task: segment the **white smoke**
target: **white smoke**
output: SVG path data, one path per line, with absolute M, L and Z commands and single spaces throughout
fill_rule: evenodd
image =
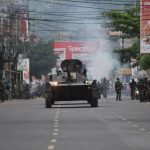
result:
M 112 72 L 115 68 L 119 67 L 119 63 L 116 57 L 113 56 L 112 52 L 108 51 L 98 51 L 97 53 L 92 56 L 91 57 L 90 62 L 91 62 L 89 67 L 86 69 L 88 70 L 87 74 L 88 78 L 99 80 L 105 77 L 108 78 Z
M 84 24 L 82 25 L 78 25 L 78 26 L 84 33 L 85 39 L 83 40 L 87 43 L 93 42 L 97 42 L 98 41 L 100 45 L 98 50 L 92 52 L 92 54 L 90 54 L 88 59 L 90 63 L 87 67 L 87 74 L 88 78 L 93 80 L 94 79 L 98 80 L 98 81 L 105 77 L 105 78 L 109 78 L 109 77 L 114 69 L 117 68 L 117 69 L 120 68 L 120 64 L 118 58 L 114 55 L 113 50 L 115 47 L 114 41 L 111 41 L 109 37 L 108 32 L 109 29 L 105 27 L 104 23 L 106 18 L 101 18 L 100 20 L 96 20 L 90 19 L 81 20 L 82 24 L 84 21 Z M 75 12 L 79 12 L 83 11 L 84 12 L 84 9 L 77 8 L 76 7 Z M 97 6 L 89 4 L 86 4 L 87 7 L 97 7 Z M 101 16 L 101 13 L 96 12 L 95 15 L 95 17 Z M 83 17 L 85 17 L 86 18 L 91 18 L 87 15 Z M 89 8 L 88 11 L 92 11 L 93 10 Z M 102 7 L 102 5 L 100 6 L 99 4 L 99 7 Z M 85 9 L 86 12 L 87 10 L 88 9 Z M 96 23 L 101 22 L 98 24 Z M 93 14 L 92 17 L 94 17 Z M 102 12 L 103 14 L 103 11 Z
M 115 48 L 114 43 L 114 41 L 111 41 L 109 38 L 108 32 L 107 31 L 108 29 L 103 28 L 99 26 L 99 28 L 94 27 L 96 28 L 93 29 L 97 29 L 96 32 L 99 33 L 98 37 L 95 39 L 98 40 L 100 45 L 99 44 L 99 49 L 94 53 L 90 57 L 90 66 L 86 69 L 88 69 L 88 73 L 87 71 L 88 76 L 92 79 L 100 80 L 105 77 L 105 78 L 109 78 L 110 74 L 111 75 L 115 68 L 120 68 L 120 63 L 115 53 L 114 55 L 113 49 Z
M 108 9 L 108 11 L 110 7 L 112 8 L 115 6 L 110 6 L 109 1 L 108 2 L 107 6 L 105 1 L 104 0 L 105 4 L 104 6 L 101 0 L 101 4 L 97 5 L 91 1 L 91 3 L 86 3 L 86 0 L 81 1 L 83 2 L 73 1 L 66 1 L 62 2 L 57 0 L 47 0 L 45 1 L 50 3 L 43 3 L 43 5 L 39 4 L 37 0 L 38 6 L 36 7 L 40 10 L 51 12 L 62 12 L 62 13 L 62 16 L 58 15 L 48 17 L 52 20 L 69 20 L 68 23 L 63 24 L 59 22 L 50 22 L 50 25 L 52 25 L 70 30 L 68 32 L 72 33 L 73 38 L 71 40 L 71 37 L 67 39 L 64 38 L 66 37 L 60 37 L 56 38 L 62 41 L 72 41 L 85 42 L 89 43 L 96 42 L 98 41 L 100 44 L 100 48 L 94 53 L 89 55 L 90 64 L 87 68 L 87 76 L 92 79 L 95 79 L 100 80 L 100 79 L 105 77 L 107 78 L 115 67 L 119 67 L 119 61 L 117 61 L 117 58 L 113 56 L 113 54 L 112 49 L 113 51 L 112 43 L 109 39 L 109 36 L 106 27 L 105 29 L 105 24 L 106 18 L 102 18 L 103 11 Z M 66 6 L 64 5 L 59 5 L 56 3 L 67 4 Z M 69 13 L 63 13 L 63 12 L 71 12 Z M 35 6 L 35 1 L 34 3 L 34 8 Z M 94 8 L 98 8 L 99 9 L 94 9 Z M 65 30 L 66 34 L 68 33 Z M 60 35 L 59 33 L 58 36 Z

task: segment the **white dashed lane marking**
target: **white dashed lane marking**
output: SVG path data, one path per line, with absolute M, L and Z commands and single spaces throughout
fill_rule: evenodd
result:
M 56 139 L 52 139 L 51 142 L 52 143 L 56 143 L 58 141 Z
M 138 125 L 133 125 L 134 127 L 138 127 Z
M 55 127 L 53 128 L 58 128 L 60 126 L 57 124 L 53 126 Z
M 144 128 L 140 128 L 141 131 L 145 131 L 145 129 Z
M 48 150 L 54 150 L 54 145 L 49 145 L 48 148 Z
M 139 127 L 139 125 L 132 123 L 134 122 L 128 121 L 128 124 L 132 124 L 133 127 L 139 128 L 140 131 L 146 131 L 146 129 Z M 116 113 L 112 111 L 109 111 L 112 113 L 117 117 L 121 118 L 122 120 L 127 121 L 127 119 L 121 116 L 120 116 Z M 150 132 L 146 132 L 149 133 L 150 133 Z M 149 104 L 150 104 L 150 103 L 149 102 Z
M 60 132 L 58 131 L 60 130 L 55 128 L 54 131 L 56 132 Z
M 58 125 L 60 123 L 58 122 L 54 122 L 54 125 Z
M 58 135 L 59 129 L 59 113 L 60 113 L 58 108 L 54 117 L 54 127 L 52 135 L 56 137 Z M 48 150 L 54 150 L 55 148 L 55 146 L 53 145 L 49 145 L 48 148 Z M 57 140 L 58 139 L 55 138 L 51 139 L 51 143 L 53 143 L 53 144 L 57 142 Z
M 53 120 L 56 122 L 59 122 L 59 120 L 57 119 Z

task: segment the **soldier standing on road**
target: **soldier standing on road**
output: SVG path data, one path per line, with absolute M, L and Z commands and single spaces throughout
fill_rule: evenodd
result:
M 139 91 L 139 94 L 140 102 L 146 102 L 148 97 L 147 98 L 148 92 L 148 83 L 147 78 L 141 78 L 143 79 L 139 79 L 138 87 Z
M 122 101 L 121 100 L 121 91 L 123 87 L 122 83 L 119 79 L 118 77 L 116 83 L 115 81 L 115 86 L 116 96 L 116 100 Z
M 0 80 L 0 98 L 1 102 L 4 102 L 4 92 L 5 88 L 4 90 L 4 84 L 2 80 Z
M 134 100 L 135 96 L 135 91 L 137 87 L 137 84 L 133 78 L 131 83 L 130 81 L 129 87 L 130 85 L 131 96 L 131 100 Z

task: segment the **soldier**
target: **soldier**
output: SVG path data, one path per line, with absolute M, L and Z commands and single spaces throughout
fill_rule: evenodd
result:
M 137 84 L 134 79 L 131 80 L 133 81 L 129 83 L 131 94 L 131 100 L 134 100 L 135 96 L 135 92 L 137 85 Z
M 102 87 L 101 83 L 100 82 L 100 81 L 97 82 L 97 87 L 99 92 L 99 96 L 101 100 Z
M 139 94 L 140 102 L 145 102 L 147 99 L 147 94 L 148 88 L 147 84 L 148 86 L 147 82 L 147 78 L 142 78 L 144 79 L 139 79 L 138 87 L 139 91 Z
M 5 91 L 4 87 L 4 84 L 2 80 L 0 80 L 0 98 L 1 102 L 4 102 L 4 94 L 5 96 L 4 89 Z
M 48 107 L 51 107 L 52 102 L 54 105 L 54 101 L 52 101 L 52 87 L 50 83 L 48 82 L 46 82 L 45 85 L 45 92 L 44 96 L 45 98 L 45 102 L 46 106 L 49 105 L 49 101 L 50 102 L 50 106 Z
M 121 100 L 121 91 L 123 87 L 122 83 L 119 79 L 118 77 L 116 83 L 115 81 L 115 86 L 116 96 L 116 100 L 122 101 Z
M 107 80 L 105 79 L 107 78 L 103 78 L 102 81 L 102 89 L 103 97 L 106 98 L 107 98 L 108 87 L 109 85 Z
M 150 102 L 150 80 L 148 80 L 148 102 Z

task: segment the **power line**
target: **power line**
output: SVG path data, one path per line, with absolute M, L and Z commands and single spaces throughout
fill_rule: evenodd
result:
M 53 4 L 67 6 L 69 6 L 81 8 L 93 9 L 102 10 L 109 10 L 107 9 L 106 9 L 103 7 L 99 8 L 99 7 L 85 6 L 77 5 L 69 4 L 65 4 L 57 2 L 49 2 L 41 0 L 33 0 L 33 1 L 46 3 L 51 4 L 49 3 Z M 114 10 L 115 9 L 108 9 L 110 10 Z M 120 11 L 122 11 L 121 9 Z M 119 10 L 119 9 L 118 8 L 118 10 Z

